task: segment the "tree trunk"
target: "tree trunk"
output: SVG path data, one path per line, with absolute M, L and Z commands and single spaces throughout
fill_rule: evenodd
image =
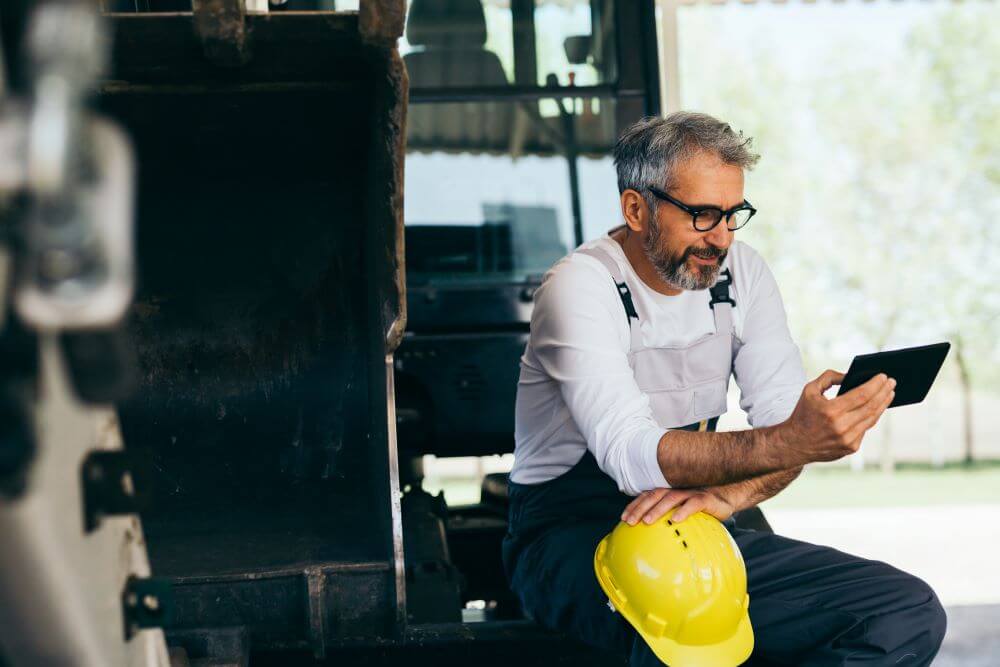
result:
M 881 428 L 881 441 L 880 464 L 883 473 L 892 474 L 895 469 L 895 460 L 893 451 L 891 426 L 888 412 L 884 412 L 879 421 Z M 886 320 L 885 325 L 877 342 L 878 351 L 884 351 L 893 332 L 899 316 L 899 309 L 892 311 Z
M 885 412 L 880 419 L 882 448 L 881 457 L 881 469 L 883 473 L 890 474 L 894 473 L 895 466 L 895 462 L 891 439 L 892 435 L 890 416 L 888 412 Z
M 955 359 L 958 367 L 961 387 L 963 436 L 964 446 L 964 461 L 966 465 L 972 464 L 974 460 L 973 408 L 972 403 L 973 399 L 971 377 L 965 354 L 964 342 L 961 336 L 954 337 L 955 345 Z

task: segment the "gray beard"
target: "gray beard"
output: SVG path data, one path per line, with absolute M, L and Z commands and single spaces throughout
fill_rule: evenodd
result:
M 660 241 L 661 234 L 657 222 L 652 222 L 649 234 L 643 243 L 644 251 L 660 278 L 671 287 L 676 289 L 697 291 L 707 289 L 715 285 L 718 279 L 722 264 L 728 251 L 712 254 L 720 259 L 714 266 L 698 266 L 693 270 L 687 266 L 688 257 L 693 254 L 694 247 L 689 247 L 678 257 L 672 256 L 662 249 Z

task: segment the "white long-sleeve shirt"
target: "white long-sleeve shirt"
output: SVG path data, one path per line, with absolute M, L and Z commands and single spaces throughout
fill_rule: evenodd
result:
M 550 480 L 571 469 L 589 448 L 599 464 L 625 494 L 636 495 L 644 490 L 669 486 L 657 462 L 657 445 L 667 429 L 682 424 L 658 424 L 645 394 L 639 389 L 628 361 L 630 334 L 623 305 L 608 270 L 591 256 L 575 252 L 560 260 L 548 271 L 536 293 L 529 340 L 522 357 L 515 412 L 515 460 L 510 479 L 517 483 L 532 484 Z M 740 241 L 733 242 L 723 266 L 732 272 L 733 323 L 736 337 L 734 375 L 741 393 L 740 405 L 754 428 L 780 423 L 792 413 L 806 381 L 800 353 L 789 332 L 782 300 L 772 273 L 758 253 Z M 642 335 L 645 346 L 685 346 L 716 330 L 708 290 L 685 291 L 675 296 L 664 295 L 646 286 L 634 271 L 621 246 L 607 235 L 582 245 L 580 249 L 598 245 L 608 251 L 622 269 L 643 318 Z

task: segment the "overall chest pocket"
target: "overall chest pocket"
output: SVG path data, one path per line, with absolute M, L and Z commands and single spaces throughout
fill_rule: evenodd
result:
M 715 334 L 683 348 L 647 348 L 630 354 L 630 361 L 637 384 L 643 392 L 671 391 L 680 390 L 720 379 L 727 380 L 730 374 L 732 361 L 731 334 Z
M 726 397 L 732 362 L 732 334 L 712 335 L 685 348 L 646 348 L 629 356 L 638 387 L 647 395 L 654 415 L 659 423 L 666 428 L 683 426 L 705 418 L 718 416 L 726 412 Z

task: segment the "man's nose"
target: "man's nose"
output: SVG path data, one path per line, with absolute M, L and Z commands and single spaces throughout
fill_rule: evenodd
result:
M 706 241 L 716 247 L 723 249 L 728 249 L 732 242 L 735 234 L 727 228 L 727 222 L 724 217 L 713 229 L 706 233 Z

